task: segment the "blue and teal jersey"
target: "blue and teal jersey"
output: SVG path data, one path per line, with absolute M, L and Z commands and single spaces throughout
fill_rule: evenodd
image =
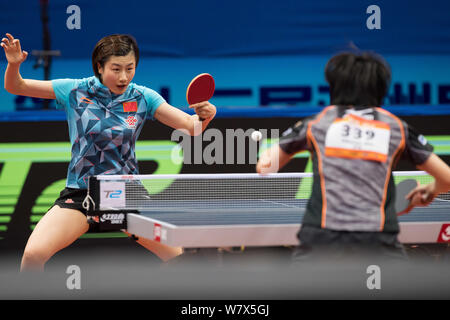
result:
M 153 119 L 155 111 L 165 100 L 155 91 L 146 87 L 130 83 L 125 93 L 116 96 L 94 76 L 89 78 L 79 79 L 63 79 L 53 80 L 52 84 L 56 97 L 57 105 L 61 106 L 66 110 L 71 146 L 71 161 L 68 170 L 66 186 L 72 188 L 87 189 L 87 178 L 92 175 L 113 174 L 139 174 L 138 165 L 135 153 L 135 144 L 147 116 Z

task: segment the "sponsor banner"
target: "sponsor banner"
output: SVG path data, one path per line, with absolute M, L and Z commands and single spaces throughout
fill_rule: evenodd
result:
M 27 121 L 27 123 L 4 123 L 0 129 L 0 241 L 8 239 L 20 245 L 25 245 L 31 231 L 48 210 L 65 187 L 67 170 L 70 159 L 71 147 L 67 137 L 67 124 L 63 122 L 51 122 L 51 130 L 38 130 L 43 125 Z M 210 154 L 209 150 L 217 145 L 217 140 L 211 141 L 206 134 L 194 141 L 192 149 L 183 149 L 178 146 L 187 145 L 183 139 L 171 141 L 172 129 L 154 122 L 147 122 L 136 145 L 136 155 L 139 160 L 139 170 L 143 174 L 228 173 L 255 173 L 253 158 L 249 156 L 252 144 L 248 143 L 238 143 L 244 135 L 237 136 L 236 139 L 223 139 L 223 149 L 217 148 L 214 159 L 223 159 L 223 163 L 209 163 L 204 156 Z M 450 163 L 450 137 L 448 133 L 449 117 L 406 117 L 405 120 L 423 134 L 425 139 L 434 146 L 434 150 L 445 162 Z M 268 134 L 273 128 L 283 130 L 296 123 L 299 119 L 271 119 L 235 119 L 231 122 L 227 119 L 215 119 L 211 129 L 221 131 L 226 138 L 227 128 L 240 128 L 251 133 L 250 128 L 267 129 Z M 308 153 L 298 153 L 290 163 L 282 171 L 287 172 L 301 172 L 311 170 L 311 163 Z M 111 206 L 125 206 L 119 190 L 123 193 L 123 186 L 110 185 L 108 189 L 102 189 L 103 200 Z M 149 193 L 154 194 L 162 192 L 172 184 L 174 180 L 168 179 L 159 184 L 150 186 Z M 401 160 L 395 170 L 414 170 L 410 163 Z M 197 142 L 200 150 L 200 163 L 196 162 Z M 265 147 L 265 137 L 260 143 L 258 153 Z M 443 229 L 441 239 L 450 236 Z M 306 184 L 299 187 L 302 192 L 306 192 Z M 241 159 L 241 152 L 248 152 Z
M 272 56 L 266 57 L 190 59 L 142 58 L 137 69 L 133 82 L 150 88 L 158 92 L 172 105 L 178 108 L 187 108 L 186 89 L 191 79 L 201 72 L 206 72 L 214 75 L 216 86 L 214 96 L 210 101 L 217 106 L 235 108 L 237 112 L 243 107 L 258 107 L 264 111 L 268 108 L 289 107 L 298 109 L 329 105 L 329 88 L 324 75 L 324 67 L 332 54 L 313 56 L 302 55 L 296 56 Z M 416 108 L 422 110 L 432 106 L 448 107 L 450 103 L 450 81 L 446 70 L 450 70 L 450 56 L 401 56 L 385 56 L 392 69 L 392 80 L 384 106 L 405 106 L 406 111 L 414 113 Z M 84 78 L 92 75 L 90 60 L 66 60 L 62 59 L 53 61 L 51 78 Z M 11 95 L 4 90 L 0 90 L 0 112 L 40 110 L 43 106 L 42 99 Z M 43 71 L 33 69 L 33 61 L 25 61 L 21 67 L 21 73 L 28 78 L 41 79 Z M 123 104 L 124 112 L 134 112 L 134 102 L 128 102 Z M 56 109 L 55 101 L 50 101 L 50 109 Z M 241 114 L 248 114 L 247 110 L 241 110 Z

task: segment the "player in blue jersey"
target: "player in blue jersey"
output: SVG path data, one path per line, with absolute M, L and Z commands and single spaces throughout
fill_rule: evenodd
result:
M 95 76 L 83 79 L 62 79 L 50 81 L 23 79 L 19 71 L 20 65 L 27 57 L 28 53 L 22 50 L 19 40 L 14 38 L 11 34 L 6 34 L 1 43 L 8 61 L 8 65 L 5 74 L 5 89 L 11 94 L 48 99 L 56 99 L 57 104 L 66 110 L 72 153 L 72 157 L 68 169 L 66 188 L 61 193 L 55 204 L 41 219 L 32 233 L 25 248 L 20 270 L 43 270 L 45 264 L 55 253 L 71 244 L 89 229 L 85 211 L 81 204 L 86 195 L 87 179 L 90 175 L 110 174 L 139 174 L 134 146 L 147 116 L 175 129 L 184 130 L 192 135 L 201 133 L 217 113 L 215 106 L 206 101 L 189 106 L 195 109 L 195 115 L 190 115 L 170 105 L 156 92 L 146 87 L 132 83 L 139 60 L 139 50 L 135 39 L 128 35 L 113 35 L 103 38 L 96 44 L 92 56 L 92 64 Z M 183 248 L 173 248 L 145 238 L 137 241 L 165 261 L 181 254 Z

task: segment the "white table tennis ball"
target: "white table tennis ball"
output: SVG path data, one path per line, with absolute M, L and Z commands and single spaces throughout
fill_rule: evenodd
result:
M 252 140 L 256 141 L 260 141 L 262 138 L 262 133 L 259 131 L 253 131 L 251 135 Z

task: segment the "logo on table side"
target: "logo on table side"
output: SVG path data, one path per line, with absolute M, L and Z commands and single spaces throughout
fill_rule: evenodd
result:
M 100 218 L 100 222 L 104 222 L 108 221 L 112 224 L 122 224 L 124 219 L 125 219 L 125 215 L 122 213 L 118 214 L 103 214 Z
M 443 224 L 438 238 L 437 242 L 450 242 L 450 224 Z
M 129 115 L 125 121 L 127 122 L 128 126 L 128 128 L 133 129 L 137 128 L 136 127 L 136 125 L 137 121 L 138 121 L 136 117 L 130 115 L 130 117 Z
M 167 239 L 167 230 L 162 228 L 162 227 L 160 224 L 156 223 L 154 224 L 153 233 L 153 240 L 159 242 L 161 242 L 161 240 L 166 241 Z

